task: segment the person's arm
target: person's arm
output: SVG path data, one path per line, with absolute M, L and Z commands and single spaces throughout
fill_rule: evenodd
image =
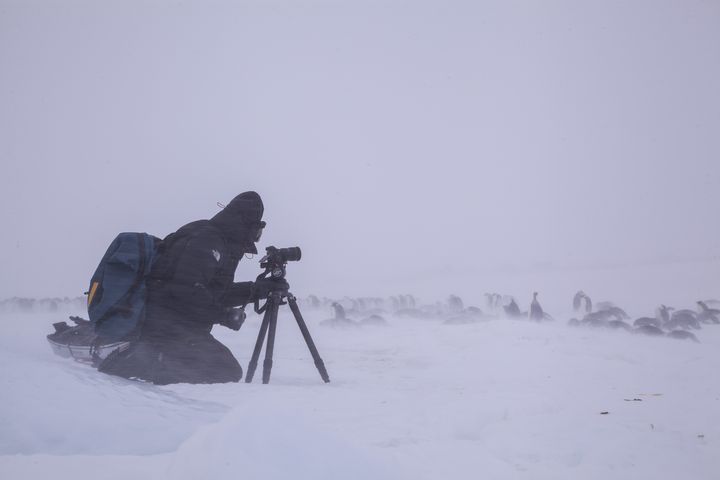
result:
M 288 282 L 284 279 L 261 278 L 255 282 L 238 282 L 232 284 L 222 299 L 223 304 L 229 306 L 238 306 L 243 305 L 267 298 L 271 291 L 286 291 L 290 288 Z
M 223 305 L 230 307 L 245 305 L 254 301 L 254 282 L 250 281 L 251 282 L 236 282 L 230 285 L 227 291 L 221 300 Z

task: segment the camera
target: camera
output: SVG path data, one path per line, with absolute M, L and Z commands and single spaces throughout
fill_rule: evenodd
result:
M 265 269 L 266 273 L 262 276 L 270 276 L 277 279 L 285 277 L 285 267 L 288 262 L 297 261 L 301 260 L 301 249 L 297 247 L 278 248 L 271 246 L 266 248 L 266 254 L 260 261 L 260 267 Z

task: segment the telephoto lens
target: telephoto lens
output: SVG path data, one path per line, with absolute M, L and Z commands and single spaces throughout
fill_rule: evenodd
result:
M 285 248 L 282 248 L 278 250 L 279 253 L 285 262 L 295 261 L 299 261 L 301 258 L 301 251 L 300 247 L 289 247 Z

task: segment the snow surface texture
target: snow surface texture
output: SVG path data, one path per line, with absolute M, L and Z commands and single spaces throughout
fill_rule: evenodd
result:
M 44 338 L 54 322 L 64 319 L 63 313 L 0 314 L 0 478 L 76 478 L 81 475 L 99 479 L 153 478 L 184 479 L 333 479 L 406 478 L 419 479 L 530 478 L 534 479 L 715 478 L 720 470 L 720 383 L 716 367 L 720 362 L 720 326 L 708 325 L 697 333 L 701 343 L 638 336 L 621 332 L 567 327 L 568 312 L 550 311 L 558 321 L 538 324 L 522 320 L 497 319 L 449 326 L 438 319 L 418 320 L 387 315 L 388 325 L 340 329 L 319 326 L 332 312 L 304 308 L 305 316 L 333 382 L 323 385 L 289 311 L 281 312 L 271 384 L 262 386 L 258 370 L 253 384 L 153 386 L 101 375 L 88 366 L 55 356 Z M 238 333 L 219 328 L 214 331 L 246 367 L 261 320 L 252 315 Z M 633 317 L 650 313 L 628 309 Z

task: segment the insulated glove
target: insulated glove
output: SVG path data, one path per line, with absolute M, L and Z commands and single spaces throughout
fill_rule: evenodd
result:
M 245 320 L 246 316 L 243 306 L 237 308 L 227 308 L 225 317 L 218 323 L 221 325 L 236 331 L 240 329 Z
M 283 278 L 279 279 L 265 278 L 255 281 L 253 289 L 253 300 L 262 300 L 267 298 L 272 291 L 280 291 L 286 293 L 289 289 L 289 283 Z

